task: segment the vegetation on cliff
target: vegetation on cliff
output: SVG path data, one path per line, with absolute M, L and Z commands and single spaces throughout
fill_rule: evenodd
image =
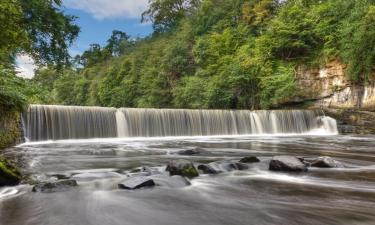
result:
M 336 58 L 348 65 L 347 74 L 356 82 L 365 82 L 371 79 L 370 75 L 375 61 L 375 36 L 374 17 L 375 1 L 371 0 L 349 1 L 329 0 L 325 1 L 309 0 L 290 0 L 286 1 L 268 0 L 201 0 L 188 0 L 182 1 L 168 0 L 163 1 L 150 1 L 150 7 L 143 15 L 143 21 L 152 21 L 155 31 L 151 36 L 141 39 L 133 39 L 121 31 L 114 31 L 106 46 L 93 45 L 86 51 L 72 60 L 72 67 L 59 72 L 53 67 L 40 69 L 33 82 L 48 89 L 50 101 L 62 104 L 77 105 L 95 105 L 121 107 L 166 107 L 199 108 L 243 108 L 250 109 L 267 108 L 280 101 L 297 95 L 294 77 L 296 66 L 300 64 L 319 65 Z
M 338 59 L 348 65 L 347 74 L 355 82 L 361 83 L 374 79 L 370 76 L 375 60 L 375 0 L 348 1 L 334 0 L 230 0 L 151 0 L 148 10 L 143 13 L 142 21 L 153 23 L 154 33 L 148 37 L 135 39 L 123 32 L 115 30 L 105 46 L 94 44 L 82 54 L 69 59 L 67 48 L 77 35 L 79 30 L 74 24 L 74 17 L 65 15 L 59 9 L 60 1 L 20 0 L 11 0 L 0 3 L 2 31 L 0 52 L 2 57 L 1 73 L 6 75 L 2 77 L 0 94 L 2 107 L 20 109 L 28 102 L 79 105 L 95 105 L 121 107 L 168 107 L 191 108 L 243 108 L 250 109 L 269 108 L 276 103 L 298 95 L 294 74 L 297 65 L 304 64 L 315 66 L 320 65 L 332 59 Z M 25 81 L 14 77 L 12 56 L 20 52 L 27 52 L 45 67 L 38 69 L 35 78 L 30 81 Z M 14 24 L 21 24 L 20 29 L 15 29 Z

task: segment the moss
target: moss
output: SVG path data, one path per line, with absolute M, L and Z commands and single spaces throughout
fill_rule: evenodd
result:
M 10 146 L 14 144 L 19 140 L 21 136 L 20 121 L 20 113 L 15 111 L 5 111 L 0 109 L 0 116 L 1 114 L 0 121 L 0 149 L 2 149 Z
M 17 168 L 11 163 L 7 160 L 1 157 L 0 158 L 0 186 L 13 185 L 15 185 L 19 183 L 21 179 L 21 175 Z
M 199 174 L 197 170 L 196 170 L 194 166 L 190 165 L 192 166 L 185 166 L 182 171 L 182 175 L 187 177 L 191 178 L 199 176 Z

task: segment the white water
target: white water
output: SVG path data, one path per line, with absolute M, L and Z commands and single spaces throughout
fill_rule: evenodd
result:
M 25 132 L 25 139 L 33 141 L 72 139 L 111 138 L 118 137 L 124 138 L 135 137 L 157 137 L 210 136 L 253 135 L 306 135 L 317 134 L 322 135 L 337 134 L 337 128 L 336 121 L 332 118 L 324 116 L 322 112 L 310 110 L 260 110 L 256 111 L 244 110 L 198 110 L 176 109 L 146 109 L 124 108 L 119 109 L 98 107 L 58 106 L 32 105 L 23 117 Z

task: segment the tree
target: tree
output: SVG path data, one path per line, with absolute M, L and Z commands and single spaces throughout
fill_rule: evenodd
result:
M 13 55 L 21 51 L 28 53 L 39 63 L 61 65 L 68 62 L 69 57 L 68 50 L 69 45 L 73 42 L 78 35 L 79 31 L 79 27 L 74 24 L 75 17 L 66 15 L 58 8 L 61 6 L 61 0 L 5 0 L 0 3 L 0 18 L 1 30 L 0 41 L 1 45 L 0 50 L 5 54 Z
M 107 40 L 107 44 L 105 48 L 108 49 L 112 56 L 119 56 L 123 51 L 122 46 L 123 48 L 125 44 L 126 46 L 126 42 L 129 42 L 130 36 L 128 35 L 124 32 L 117 30 L 113 30 L 112 33 L 111 37 Z
M 199 6 L 200 0 L 149 0 L 149 7 L 146 11 L 142 13 L 142 22 L 152 22 L 155 32 L 161 32 L 169 30 L 175 27 L 181 19 L 185 17 L 187 13 Z

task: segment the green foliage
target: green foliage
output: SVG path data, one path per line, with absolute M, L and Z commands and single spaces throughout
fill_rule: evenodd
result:
M 27 103 L 27 98 L 24 92 L 25 84 L 22 78 L 16 77 L 15 73 L 11 69 L 7 69 L 0 65 L 0 111 L 12 110 L 16 110 L 21 111 L 26 107 Z
M 142 15 L 142 22 L 152 22 L 154 28 L 156 32 L 161 32 L 166 31 L 177 26 L 180 20 L 184 18 L 190 11 L 197 7 L 201 0 L 149 0 L 149 8 Z
M 348 75 L 355 81 L 367 81 L 369 76 L 374 71 L 375 57 L 375 1 L 367 0 L 361 0 L 353 2 L 350 16 L 347 17 L 342 24 L 340 31 L 343 38 L 340 39 L 340 52 L 343 59 L 348 65 Z
M 44 99 L 37 95 L 37 101 L 52 101 L 63 104 L 112 106 L 117 107 L 143 107 L 222 108 L 255 109 L 275 107 L 290 100 L 298 94 L 295 78 L 296 67 L 302 64 L 320 65 L 332 59 L 339 59 L 348 65 L 347 73 L 356 83 L 372 79 L 369 75 L 374 72 L 375 49 L 375 0 L 344 1 L 340 0 L 291 0 L 285 1 L 269 0 L 150 0 L 150 7 L 143 15 L 143 21 L 152 21 L 155 31 L 150 37 L 134 40 L 122 31 L 114 31 L 104 47 L 92 43 L 89 49 L 72 61 L 75 69 L 39 71 L 33 81 L 33 85 L 49 92 Z
M 261 100 L 261 106 L 264 108 L 268 108 L 273 105 L 276 105 L 281 102 L 285 102 L 285 101 L 290 99 L 287 99 L 296 95 L 296 88 L 294 78 L 295 73 L 293 64 L 285 64 L 277 62 L 272 63 L 268 63 L 263 67 L 262 72 L 263 74 L 260 79 L 260 85 L 262 90 L 260 98 Z

